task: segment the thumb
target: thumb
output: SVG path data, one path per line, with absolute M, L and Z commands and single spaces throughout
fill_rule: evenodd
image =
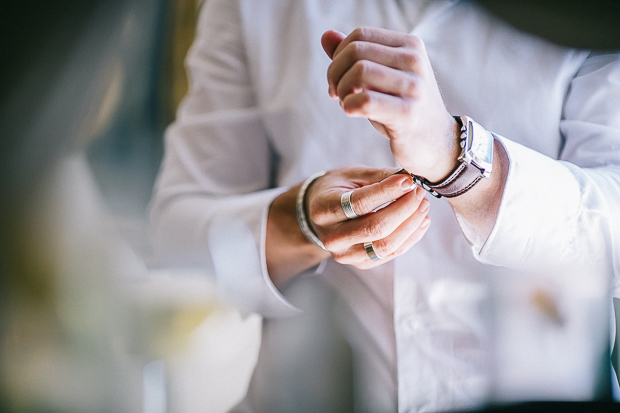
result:
M 322 35 L 321 39 L 321 43 L 324 50 L 328 56 L 332 59 L 335 51 L 340 43 L 344 40 L 346 36 L 342 33 L 337 31 L 332 30 L 328 30 Z

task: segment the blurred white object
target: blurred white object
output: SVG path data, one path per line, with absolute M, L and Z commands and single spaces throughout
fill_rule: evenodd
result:
M 168 361 L 169 395 L 169 407 L 171 413 L 223 413 L 228 411 L 245 396 L 259 353 L 262 322 L 262 318 L 255 314 L 242 318 L 238 311 L 232 308 L 218 307 L 210 315 L 188 338 L 188 342 L 183 350 L 171 356 Z
M 258 356 L 262 322 L 262 318 L 254 314 L 244 319 L 236 309 L 221 302 L 211 275 L 196 269 L 161 269 L 150 271 L 148 276 L 126 282 L 125 289 L 130 309 L 125 315 L 131 319 L 127 329 L 131 352 L 138 357 L 147 359 L 143 372 L 143 413 L 186 412 L 226 412 L 242 399 L 246 392 Z
M 606 280 L 572 274 L 568 271 L 558 276 L 543 275 L 529 276 L 519 272 L 491 278 L 494 293 L 493 310 L 494 325 L 493 344 L 494 353 L 493 374 L 493 397 L 496 402 L 512 402 L 526 400 L 591 400 L 605 396 L 609 388 L 609 332 L 607 324 L 599 322 L 609 314 L 609 300 Z

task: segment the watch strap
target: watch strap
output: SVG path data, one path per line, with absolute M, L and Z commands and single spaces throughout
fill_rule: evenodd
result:
M 413 174 L 410 174 L 414 180 L 414 183 L 424 189 L 436 198 L 440 198 L 444 197 L 449 198 L 458 196 L 466 192 L 479 182 L 483 176 L 478 168 L 470 164 L 460 162 L 456 169 L 445 179 L 438 183 L 432 183 L 424 178 Z M 408 173 L 406 170 L 402 169 L 396 173 Z
M 460 162 L 459 166 L 445 179 L 438 183 L 429 185 L 430 188 L 442 196 L 447 198 L 456 197 L 466 192 L 478 183 L 483 176 L 480 169 L 470 163 Z

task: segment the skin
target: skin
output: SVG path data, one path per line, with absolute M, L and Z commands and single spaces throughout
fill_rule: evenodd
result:
M 332 60 L 327 73 L 330 97 L 338 100 L 347 117 L 366 117 L 378 131 L 389 140 L 394 158 L 408 171 L 434 182 L 443 181 L 457 166 L 461 149 L 459 145 L 459 125 L 445 107 L 422 39 L 413 35 L 373 28 L 358 28 L 347 36 L 335 31 L 327 31 L 321 39 L 324 50 Z M 299 186 L 292 188 L 274 200 L 268 214 L 266 249 L 268 271 L 275 285 L 281 287 L 302 271 L 312 267 L 331 255 L 338 262 L 364 269 L 382 264 L 404 253 L 422 238 L 429 226 L 428 205 L 422 189 L 402 190 L 412 185 L 411 178 L 405 175 L 392 175 L 396 170 L 382 170 L 359 167 L 349 167 L 328 172 L 308 189 L 306 196 L 307 215 L 311 225 L 330 253 L 323 251 L 306 240 L 296 222 L 295 199 Z M 500 204 L 509 164 L 508 159 L 500 143 L 496 141 L 493 172 L 490 178 L 481 181 L 467 193 L 448 200 L 455 213 L 467 222 L 467 230 L 476 233 L 471 235 L 485 239 L 492 230 Z M 356 188 L 350 201 L 360 218 L 347 220 L 340 205 L 340 194 Z M 370 261 L 362 244 L 372 240 L 375 251 L 384 259 L 380 261 Z M 376 212 L 370 212 L 393 199 L 390 205 Z
M 268 271 L 275 285 L 281 288 L 296 275 L 332 256 L 337 262 L 365 269 L 380 265 L 404 253 L 422 238 L 431 223 L 427 216 L 429 203 L 423 190 L 412 186 L 412 178 L 407 175 L 393 175 L 396 169 L 378 169 L 356 166 L 331 170 L 313 183 L 306 192 L 306 211 L 310 224 L 329 252 L 323 250 L 308 241 L 300 230 L 296 215 L 296 196 L 300 185 L 295 186 L 275 199 L 269 210 L 267 226 L 266 252 Z M 341 194 L 350 190 L 356 190 L 351 198 L 352 205 L 359 217 L 355 219 L 347 219 L 339 203 Z M 364 250 L 363 243 L 372 240 L 375 251 L 384 259 L 380 261 L 371 261 Z M 376 212 L 371 212 L 389 202 L 390 204 Z

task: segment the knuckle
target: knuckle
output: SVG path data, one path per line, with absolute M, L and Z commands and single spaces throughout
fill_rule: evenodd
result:
M 416 67 L 417 65 L 417 57 L 411 52 L 404 52 L 400 57 L 404 66 L 411 68 Z
M 385 257 L 391 254 L 398 249 L 399 246 L 394 243 L 395 242 L 388 238 L 375 242 L 373 242 L 373 247 L 376 253 L 381 257 Z
M 371 197 L 367 194 L 358 192 L 354 200 L 355 204 L 354 208 L 359 211 L 363 214 L 366 214 L 374 209 L 374 204 Z
M 406 45 L 410 47 L 417 50 L 423 50 L 424 48 L 424 43 L 422 39 L 419 36 L 415 35 L 408 35 L 406 38 Z
M 401 85 L 401 89 L 402 93 L 408 96 L 415 96 L 417 88 L 417 82 L 413 79 L 409 77 L 404 77 L 402 80 Z
M 363 114 L 368 114 L 371 112 L 372 108 L 373 101 L 371 95 L 368 93 L 363 92 L 359 94 L 356 105 L 356 109 L 359 111 Z
M 346 114 L 350 115 L 354 115 L 369 116 L 372 111 L 373 103 L 372 96 L 367 92 L 361 92 L 351 96 L 346 96 L 343 102 L 343 107 Z
M 353 71 L 356 76 L 363 77 L 371 72 L 371 68 L 369 62 L 365 60 L 358 60 L 353 64 L 352 69 Z
M 364 49 L 365 51 L 364 43 L 359 41 L 352 41 L 347 47 L 347 52 L 349 56 L 351 59 L 356 61 L 361 59 L 364 55 Z
M 408 117 L 414 114 L 415 112 L 415 101 L 411 99 L 402 99 L 398 110 L 399 111 L 401 116 Z
M 369 239 L 374 240 L 383 238 L 391 233 L 388 223 L 384 220 L 372 218 L 368 221 L 368 225 L 365 226 L 365 232 Z
M 359 28 L 354 29 L 350 36 L 354 40 L 364 40 L 368 38 L 369 33 L 369 29 L 366 27 L 357 27 Z

